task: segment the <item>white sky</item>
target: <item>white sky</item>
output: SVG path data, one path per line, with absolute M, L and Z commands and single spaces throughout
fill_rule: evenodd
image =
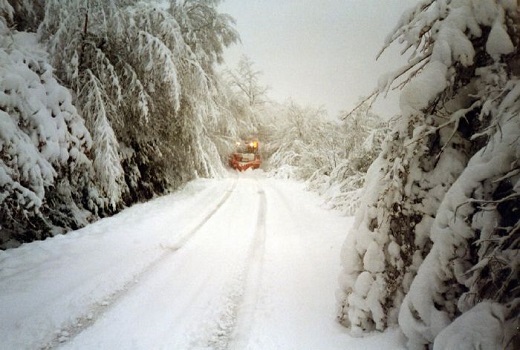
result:
M 354 107 L 362 96 L 368 95 L 377 85 L 378 78 L 383 74 L 396 68 L 403 59 L 399 57 L 397 47 L 386 53 L 378 62 L 374 59 L 380 50 L 386 37 L 393 29 L 404 10 L 415 4 L 417 0 L 225 0 L 220 6 L 221 12 L 231 14 L 237 21 L 236 27 L 240 34 L 242 43 L 227 49 L 225 59 L 229 68 L 233 68 L 244 53 L 255 63 L 255 68 L 263 72 L 263 82 L 270 87 L 269 96 L 276 100 L 282 102 L 290 98 L 300 104 L 317 107 L 324 106 L 331 116 L 336 116 L 340 110 L 348 110 Z M 386 101 L 378 102 L 375 107 L 375 111 L 382 116 L 388 118 L 398 112 L 398 99 L 394 96 Z

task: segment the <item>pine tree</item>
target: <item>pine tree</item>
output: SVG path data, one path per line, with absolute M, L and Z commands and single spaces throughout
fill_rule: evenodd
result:
M 383 93 L 396 81 L 405 88 L 401 95 L 402 116 L 396 121 L 379 157 L 369 170 L 364 203 L 356 215 L 356 224 L 346 241 L 342 252 L 343 270 L 341 278 L 339 320 L 345 325 L 356 331 L 377 329 L 381 330 L 398 321 L 412 348 L 422 349 L 427 344 L 447 344 L 457 338 L 475 342 L 495 337 L 491 332 L 503 332 L 503 328 L 491 328 L 486 332 L 469 334 L 464 330 L 450 331 L 450 324 L 460 326 L 460 321 L 452 323 L 456 318 L 474 310 L 483 317 L 491 312 L 497 313 L 505 329 L 510 330 L 518 326 L 519 291 L 517 287 L 519 259 L 511 258 L 518 254 L 518 157 L 520 129 L 519 121 L 519 9 L 515 2 L 501 2 L 465 0 L 447 2 L 430 0 L 421 2 L 403 15 L 396 29 L 387 40 L 387 45 L 400 39 L 412 53 L 409 64 L 388 77 L 386 86 L 381 86 L 379 91 Z M 511 334 L 506 331 L 500 339 L 499 348 L 511 347 Z M 492 307 L 479 306 L 485 298 L 491 302 Z M 506 283 L 499 283 L 500 275 Z
M 92 145 L 91 137 L 76 109 L 72 104 L 72 96 L 54 77 L 45 52 L 38 44 L 35 34 L 12 31 L 0 19 L 0 206 L 0 215 L 1 229 L 0 246 L 5 247 L 15 245 L 15 241 L 8 243 L 12 239 L 22 242 L 45 238 L 56 233 L 56 227 L 68 228 L 87 223 L 81 211 L 82 203 L 92 197 L 81 193 L 91 185 L 92 165 L 88 155 Z M 71 185 L 77 189 L 77 193 L 69 194 Z

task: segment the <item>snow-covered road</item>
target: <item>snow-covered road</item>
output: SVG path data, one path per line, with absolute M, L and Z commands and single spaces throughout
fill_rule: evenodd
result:
M 352 219 L 320 208 L 318 198 L 302 189 L 302 184 L 266 178 L 259 172 L 249 172 L 219 180 L 196 180 L 177 193 L 135 206 L 111 218 L 105 219 L 75 232 L 0 253 L 0 339 L 2 349 L 30 349 L 53 348 L 76 349 L 402 349 L 396 331 L 360 339 L 352 338 L 335 321 L 335 292 L 339 270 L 339 250 Z

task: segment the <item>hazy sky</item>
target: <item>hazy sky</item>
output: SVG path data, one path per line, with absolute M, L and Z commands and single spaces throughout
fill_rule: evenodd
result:
M 232 69 L 244 53 L 255 63 L 255 68 L 263 72 L 263 82 L 270 87 L 269 96 L 281 102 L 290 98 L 303 105 L 324 106 L 333 117 L 340 111 L 353 108 L 361 96 L 366 96 L 376 87 L 378 79 L 381 75 L 397 67 L 399 59 L 398 48 L 388 52 L 378 61 L 374 60 L 386 37 L 395 26 L 403 11 L 414 4 L 417 0 L 225 0 L 220 6 L 221 11 L 232 15 L 237 21 L 236 27 L 240 34 L 242 43 L 231 47 L 226 54 L 227 65 Z M 377 113 L 390 117 L 399 110 L 395 96 L 391 101 L 378 103 L 375 109 Z

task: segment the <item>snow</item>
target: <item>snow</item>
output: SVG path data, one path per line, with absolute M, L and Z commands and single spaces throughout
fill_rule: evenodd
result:
M 57 188 L 88 175 L 89 160 L 86 153 L 91 146 L 91 138 L 81 118 L 72 104 L 72 95 L 53 76 L 53 69 L 47 62 L 47 54 L 38 42 L 36 34 L 12 31 L 2 26 L 0 20 L 0 152 L 2 156 L 0 160 L 0 206 L 6 230 L 0 233 L 0 244 L 3 246 L 15 244 L 15 239 L 8 243 L 10 236 L 5 233 L 17 227 L 16 231 L 24 231 L 19 224 L 36 218 L 41 210 L 45 210 L 59 201 L 58 196 L 53 200 L 48 200 L 49 188 L 53 187 Z M 33 222 L 26 226 L 33 226 L 45 231 L 44 227 Z M 72 170 L 83 169 L 80 171 L 64 174 L 65 167 Z
M 515 167 L 517 160 L 519 122 L 511 115 L 517 115 L 517 102 L 520 95 L 520 85 L 512 83 L 498 109 L 502 111 L 497 118 L 502 126 L 495 133 L 487 145 L 471 158 L 466 168 L 448 191 L 439 209 L 431 230 L 431 238 L 434 244 L 431 250 L 420 267 L 400 310 L 399 323 L 403 331 L 409 340 L 408 347 L 420 349 L 426 344 L 431 343 L 445 330 L 441 338 L 444 345 L 448 348 L 465 337 L 473 342 L 488 342 L 496 344 L 501 332 L 501 326 L 494 327 L 490 324 L 486 332 L 477 337 L 470 329 L 478 312 L 482 313 L 484 306 L 476 306 L 459 320 L 450 325 L 455 308 L 463 312 L 473 307 L 471 296 L 474 292 L 466 288 L 471 282 L 472 269 L 468 251 L 472 240 L 482 239 L 486 240 L 496 225 L 495 213 L 491 211 L 473 217 L 474 223 L 466 222 L 477 210 L 468 204 L 474 198 L 479 198 L 486 195 L 480 187 L 487 179 L 501 178 Z M 456 287 L 446 281 L 454 281 L 466 287 L 460 297 L 451 299 L 444 295 L 456 294 Z M 438 303 L 443 303 L 443 309 L 439 310 Z M 462 330 L 462 324 L 467 324 L 466 329 Z M 482 260 L 481 265 L 487 264 L 486 260 Z M 499 306 L 488 306 L 493 310 Z M 474 266 L 474 270 L 479 270 L 478 266 Z
M 400 107 L 403 115 L 417 113 L 424 108 L 443 90 L 447 87 L 446 77 L 447 75 L 447 66 L 441 62 L 436 61 L 431 63 L 423 70 L 418 79 L 411 81 L 404 89 L 400 97 Z
M 503 55 L 513 53 L 515 49 L 510 37 L 509 36 L 503 23 L 504 19 L 502 14 L 502 20 L 499 20 L 500 17 L 497 18 L 492 27 L 486 43 L 486 51 L 493 57 L 498 60 L 502 54 Z
M 456 349 L 461 350 L 482 349 L 497 350 L 502 349 L 501 341 L 503 337 L 504 321 L 504 306 L 497 303 L 486 301 L 477 305 L 472 309 L 458 318 L 451 324 L 447 327 L 436 337 L 433 350 L 443 350 Z
M 245 349 L 403 349 L 403 343 L 397 330 L 354 338 L 336 322 L 334 293 L 340 268 L 338 257 L 342 241 L 353 219 L 319 207 L 320 200 L 316 195 L 303 190 L 303 183 L 266 178 L 262 172 L 252 171 L 220 180 L 198 180 L 191 182 L 177 193 L 134 206 L 113 217 L 101 220 L 78 231 L 0 252 L 0 335 L 3 349 L 63 348 L 67 349 L 104 348 L 148 349 L 152 348 Z M 366 290 L 367 286 L 359 282 L 358 288 Z

